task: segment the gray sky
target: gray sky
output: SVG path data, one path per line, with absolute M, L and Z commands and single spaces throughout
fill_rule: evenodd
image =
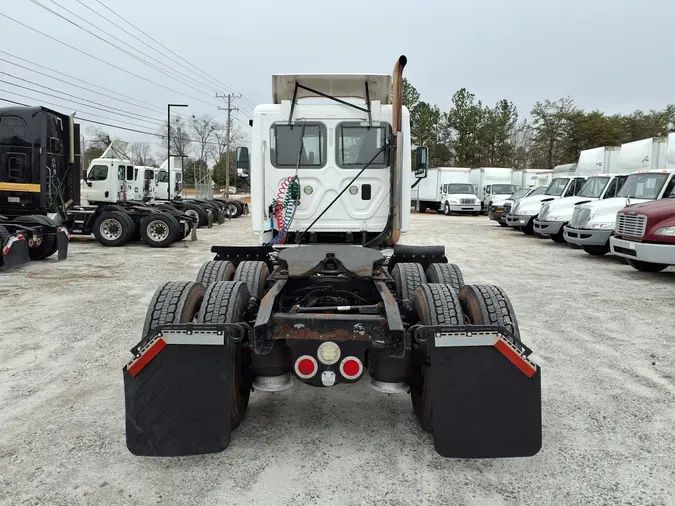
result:
M 570 95 L 583 109 L 598 109 L 611 113 L 663 107 L 675 101 L 673 84 L 675 69 L 668 59 L 675 8 L 673 0 L 457 0 L 451 1 L 345 0 L 341 2 L 250 0 L 239 2 L 208 0 L 100 0 L 109 7 L 196 66 L 247 97 L 236 102 L 245 110 L 237 114 L 244 124 L 254 104 L 270 102 L 272 73 L 339 72 L 389 73 L 400 53 L 409 57 L 405 75 L 417 87 L 423 99 L 447 110 L 454 92 L 464 86 L 489 105 L 504 97 L 515 102 L 522 118 L 536 101 Z M 138 75 L 176 90 L 172 92 L 84 56 L 0 16 L 0 49 L 15 55 L 142 100 L 164 110 L 168 102 L 189 103 L 188 114 L 209 113 L 225 117 L 212 93 L 227 93 L 229 89 L 208 85 L 209 91 L 198 92 L 159 73 L 26 0 L 1 1 L 1 12 Z M 102 14 L 98 16 L 74 0 L 54 0 L 90 21 L 91 31 L 105 30 L 158 59 L 160 55 L 122 32 L 115 23 L 144 38 L 93 0 L 80 0 Z M 0 61 L 0 70 L 90 100 L 102 98 Z M 0 83 L 0 97 L 28 103 L 39 102 L 4 92 L 9 89 L 35 98 L 41 95 Z M 102 99 L 107 104 L 161 121 L 165 115 Z M 155 133 L 157 126 L 117 116 L 115 124 L 135 123 Z M 157 141 L 151 137 L 129 132 L 121 136 L 128 141 Z M 95 114 L 110 117 L 114 114 L 80 108 L 79 116 Z M 59 12 L 64 12 L 50 0 L 36 0 Z M 3 74 L 0 79 L 35 88 L 33 84 L 21 83 Z M 168 61 L 181 72 L 170 73 L 182 78 L 187 72 Z M 42 98 L 65 105 L 68 99 Z M 63 111 L 77 107 L 69 106 L 53 107 Z M 71 20 L 84 24 L 67 13 Z M 1 53 L 0 58 L 14 60 Z

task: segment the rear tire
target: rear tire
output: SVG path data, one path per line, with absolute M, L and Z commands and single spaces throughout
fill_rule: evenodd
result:
M 179 221 L 169 213 L 153 213 L 146 216 L 141 220 L 140 227 L 140 234 L 143 241 L 150 247 L 164 248 L 168 247 L 174 242 L 179 239 L 181 234 Z
M 493 285 L 466 285 L 458 292 L 458 298 L 462 305 L 463 311 L 468 317 L 471 323 L 475 325 L 498 325 L 504 327 L 514 336 L 517 341 L 520 341 L 520 337 L 518 325 L 514 311 L 510 301 L 502 289 Z
M 197 275 L 196 281 L 208 285 L 212 283 L 223 281 L 231 281 L 235 273 L 235 268 L 231 261 L 209 261 L 204 263 L 203 263 Z
M 231 218 L 236 218 L 240 216 L 243 212 L 243 208 L 241 204 L 237 201 L 230 200 L 226 202 L 225 215 Z
M 463 321 L 461 306 L 456 293 L 451 286 L 442 284 L 423 284 L 415 292 L 413 296 L 413 307 L 422 325 L 460 325 Z M 432 433 L 433 425 L 432 383 L 431 376 L 431 361 L 427 344 L 414 351 L 410 384 L 411 398 L 415 414 L 423 430 Z
M 5 227 L 0 225 L 0 248 L 2 248 L 9 237 L 10 235 L 8 231 Z
M 205 288 L 201 283 L 193 282 L 167 282 L 156 290 L 148 309 L 142 332 L 142 338 L 146 338 L 152 329 L 166 324 L 189 323 L 193 321 L 199 310 L 205 294 Z
M 464 284 L 464 280 L 460 269 L 457 265 L 449 263 L 431 263 L 426 271 L 426 278 L 429 283 L 438 283 L 451 285 L 457 292 Z
M 192 210 L 197 214 L 198 218 L 198 222 L 197 227 L 201 227 L 207 224 L 207 213 L 204 207 L 197 204 L 189 203 L 185 203 L 184 207 L 186 211 Z
M 533 220 L 534 219 L 530 219 L 528 223 L 525 227 L 521 227 L 520 229 L 524 234 L 529 235 L 534 235 Z
M 554 234 L 549 237 L 555 242 L 561 244 L 566 243 L 563 230 L 562 229 L 556 234 Z
M 414 293 L 418 287 L 427 282 L 426 275 L 421 264 L 415 263 L 397 263 L 391 273 L 395 282 L 396 290 L 396 294 L 400 304 L 404 301 L 411 301 Z
M 220 281 L 210 285 L 206 291 L 197 322 L 207 324 L 235 323 L 244 321 L 244 314 L 251 296 L 246 285 L 242 282 Z M 244 417 L 249 401 L 253 383 L 253 379 L 251 367 L 251 354 L 250 347 L 246 343 L 229 341 L 230 375 L 230 408 L 231 430 L 236 429 Z
M 666 264 L 650 263 L 642 261 L 627 259 L 628 264 L 635 269 L 642 272 L 653 272 L 651 273 L 661 272 L 669 266 Z
M 131 220 L 126 214 L 118 211 L 102 212 L 94 221 L 93 232 L 94 236 L 102 245 L 110 247 L 116 247 L 121 246 L 127 242 L 134 230 L 129 230 L 129 220 Z
M 593 256 L 603 256 L 610 252 L 610 249 L 608 245 L 600 245 L 602 246 L 594 245 L 583 245 L 582 247 L 585 252 Z
M 249 291 L 250 295 L 258 300 L 262 299 L 265 293 L 265 286 L 269 273 L 269 269 L 266 263 L 261 261 L 242 261 L 237 267 L 232 281 L 240 281 L 246 284 Z
M 500 221 L 500 222 L 497 223 L 502 227 L 508 227 L 508 225 L 507 224 Z

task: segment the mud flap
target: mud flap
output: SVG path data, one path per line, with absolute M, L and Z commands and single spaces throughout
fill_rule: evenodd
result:
M 12 234 L 7 240 L 2 249 L 2 267 L 5 269 L 11 269 L 29 262 L 30 260 L 28 243 L 25 239 L 24 235 L 19 233 L 20 234 Z
M 213 214 L 210 210 L 207 214 L 207 228 L 210 229 L 213 227 L 213 221 L 214 223 Z
M 69 236 L 66 229 L 60 226 L 57 230 L 56 236 L 58 251 L 58 257 L 57 257 L 59 261 L 67 259 L 69 242 Z
M 185 456 L 221 452 L 229 446 L 231 438 L 229 395 L 231 373 L 228 347 L 221 331 L 219 335 L 214 332 L 203 333 L 190 331 L 160 333 L 141 347 L 134 349 L 136 357 L 123 368 L 126 421 L 126 442 L 130 453 L 139 456 Z
M 432 417 L 434 444 L 437 451 L 441 456 L 453 458 L 492 458 L 533 456 L 541 449 L 542 441 L 541 414 L 541 371 L 539 366 L 525 358 L 524 347 L 516 346 L 501 332 L 437 332 L 429 341 L 431 357 L 432 401 Z
M 218 210 L 218 217 L 217 221 L 219 225 L 221 225 L 223 224 L 225 220 L 225 217 L 224 210 L 220 208 Z

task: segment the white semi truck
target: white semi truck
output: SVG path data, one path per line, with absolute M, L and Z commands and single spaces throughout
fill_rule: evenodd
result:
M 529 235 L 534 234 L 533 221 L 538 214 L 541 206 L 541 202 L 547 200 L 553 200 L 578 194 L 587 176 L 581 174 L 577 163 L 563 165 L 557 166 L 552 171 L 552 179 L 546 190 L 543 194 L 526 197 L 515 203 L 506 217 L 506 224 L 511 227 L 517 228 Z
M 237 166 L 250 172 L 252 224 L 261 246 L 212 246 L 216 259 L 205 263 L 194 281 L 172 281 L 159 287 L 149 306 L 140 340 L 123 370 L 127 448 L 140 456 L 180 456 L 221 452 L 229 446 L 232 432 L 243 421 L 252 391 L 278 392 L 299 384 L 322 388 L 347 387 L 365 378 L 376 391 L 411 396 L 412 409 L 424 430 L 431 432 L 436 452 L 447 458 L 485 458 L 532 456 L 541 449 L 541 368 L 528 358 L 532 352 L 522 344 L 515 315 L 506 293 L 495 285 L 466 285 L 457 266 L 448 263 L 443 246 L 400 245 L 401 236 L 410 228 L 411 144 L 409 113 L 402 105 L 404 56 L 396 62 L 393 79 L 388 75 L 274 75 L 272 103 L 257 106 L 253 113 L 250 157 L 247 148 L 238 148 Z M 417 147 L 415 154 L 415 177 L 425 177 L 427 148 Z
M 610 252 L 609 238 L 613 235 L 617 212 L 630 203 L 644 202 L 658 199 L 670 194 L 670 185 L 675 167 L 667 167 L 668 152 L 675 151 L 675 134 L 670 134 L 669 138 L 650 138 L 623 144 L 621 148 L 621 166 L 633 172 L 626 180 L 616 197 L 583 204 L 576 205 L 568 225 L 563 227 L 564 240 L 573 245 L 581 246 L 585 252 L 595 256 L 601 256 Z
M 482 212 L 487 212 L 491 204 L 501 204 L 517 190 L 519 186 L 512 182 L 513 176 L 513 168 L 488 167 L 471 169 L 470 176 L 471 183 L 476 187 L 478 199 L 480 200 Z
M 534 232 L 540 237 L 549 237 L 556 242 L 565 243 L 563 228 L 569 221 L 577 204 L 615 197 L 622 186 L 631 170 L 621 163 L 621 148 L 616 146 L 607 146 L 581 151 L 578 163 L 581 172 L 585 172 L 585 168 L 598 171 L 588 178 L 583 185 L 580 192 L 576 195 L 550 201 L 543 201 L 538 215 L 533 222 Z
M 427 176 L 412 188 L 412 198 L 419 212 L 424 212 L 428 209 L 441 211 L 448 215 L 455 213 L 467 213 L 477 214 L 480 210 L 480 202 L 475 193 L 475 189 L 470 181 L 471 168 L 455 167 L 441 167 L 428 169 Z

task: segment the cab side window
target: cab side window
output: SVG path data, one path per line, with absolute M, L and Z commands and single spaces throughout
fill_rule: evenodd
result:
M 96 165 L 90 170 L 88 180 L 91 181 L 103 181 L 107 179 L 108 175 L 108 166 L 104 165 Z
M 605 193 L 604 198 L 611 198 L 615 197 L 617 192 L 619 188 L 619 178 L 615 178 L 610 182 L 608 187 Z
M 663 198 L 675 198 L 675 175 L 670 181 L 667 186 L 663 194 Z
M 584 179 L 577 179 L 573 180 L 569 187 L 564 196 L 566 197 L 569 196 L 573 196 L 578 194 L 585 181 Z

